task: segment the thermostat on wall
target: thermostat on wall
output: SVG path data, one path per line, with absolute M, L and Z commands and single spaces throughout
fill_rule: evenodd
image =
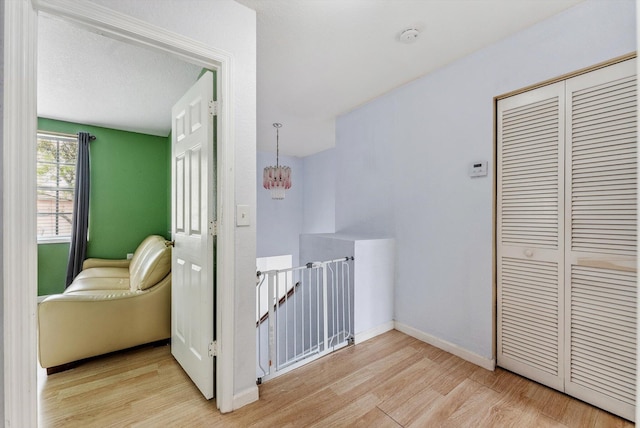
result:
M 469 167 L 469 176 L 472 177 L 480 177 L 487 176 L 488 172 L 488 162 L 486 161 L 479 161 L 475 162 L 472 162 Z

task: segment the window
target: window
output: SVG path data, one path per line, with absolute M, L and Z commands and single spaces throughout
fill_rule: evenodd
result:
M 72 135 L 64 135 L 42 132 L 38 132 L 37 139 L 37 236 L 39 241 L 62 238 L 68 239 L 71 235 L 73 208 L 73 200 L 77 151 L 77 137 Z

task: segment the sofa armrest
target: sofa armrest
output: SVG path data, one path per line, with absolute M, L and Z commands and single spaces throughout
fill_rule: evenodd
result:
M 88 258 L 83 263 L 83 270 L 91 268 L 100 267 L 113 267 L 128 268 L 131 260 L 123 259 L 108 259 L 92 258 Z

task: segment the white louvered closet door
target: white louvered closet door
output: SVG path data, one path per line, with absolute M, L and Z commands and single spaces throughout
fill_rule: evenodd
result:
M 501 100 L 498 105 L 497 220 L 497 250 L 498 308 L 497 359 L 500 366 L 557 389 L 563 386 L 563 363 L 564 341 L 562 325 L 563 304 L 564 204 L 564 151 L 564 82 Z
M 498 302 L 497 363 L 501 366 L 631 420 L 635 418 L 637 331 L 637 248 L 637 116 L 635 60 L 630 60 L 498 101 L 497 114 L 498 157 L 497 172 L 497 298 Z
M 567 114 L 566 144 L 567 170 L 566 193 L 566 274 L 566 343 L 567 365 L 565 392 L 629 419 L 634 418 L 636 377 L 636 310 L 637 280 L 636 276 L 637 174 L 637 115 L 635 61 L 631 60 L 567 80 L 566 84 Z

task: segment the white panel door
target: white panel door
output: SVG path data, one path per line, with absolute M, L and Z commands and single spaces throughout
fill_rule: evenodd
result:
M 563 201 L 564 135 L 562 131 L 564 124 L 564 85 L 559 83 L 501 100 L 498 105 L 497 220 L 497 294 L 498 305 L 497 360 L 499 365 L 559 390 L 563 385 L 563 290 L 563 250 L 564 240 Z
M 207 399 L 214 398 L 214 360 L 208 349 L 214 338 L 214 238 L 210 228 L 213 222 L 216 186 L 214 180 L 214 124 L 210 109 L 214 91 L 212 72 L 206 72 L 198 81 L 172 108 L 172 233 L 175 244 L 172 254 L 172 322 L 171 348 L 173 355 Z
M 567 165 L 566 200 L 566 303 L 567 367 L 565 392 L 629 419 L 634 419 L 637 341 L 636 336 L 637 306 L 636 247 L 637 239 L 637 116 L 635 59 L 566 80 L 567 111 L 566 146 Z

